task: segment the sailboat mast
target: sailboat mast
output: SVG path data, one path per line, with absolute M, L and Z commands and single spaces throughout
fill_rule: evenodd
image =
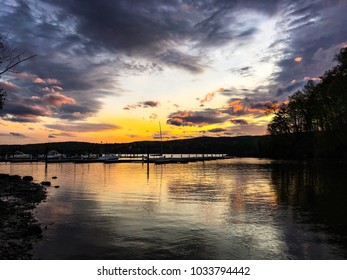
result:
M 162 135 L 161 124 L 159 121 L 160 134 L 161 148 L 161 155 L 163 155 L 163 150 L 162 139 Z

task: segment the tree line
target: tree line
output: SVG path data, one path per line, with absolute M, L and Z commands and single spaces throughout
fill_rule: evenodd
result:
M 337 65 L 324 73 L 319 82 L 315 82 L 311 80 L 308 81 L 302 90 L 299 90 L 289 97 L 287 101 L 279 105 L 274 103 L 269 106 L 269 110 L 274 113 L 274 117 L 268 125 L 268 132 L 272 135 L 278 135 L 308 132 L 318 132 L 347 131 L 347 48 L 342 48 L 339 53 L 334 56 Z

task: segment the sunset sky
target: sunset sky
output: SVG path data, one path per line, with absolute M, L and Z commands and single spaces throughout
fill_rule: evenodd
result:
M 176 0 L 170 1 L 148 0 L 83 0 L 46 0 L 24 1 L 2 0 L 0 12 L 0 32 L 20 51 L 24 51 L 27 57 L 35 53 L 36 57 L 20 65 L 17 69 L 18 73 L 3 75 L 0 82 L 0 88 L 4 88 L 7 93 L 6 103 L 0 114 L 0 144 L 70 141 L 86 141 L 98 143 L 115 143 L 157 139 L 160 121 L 164 139 L 179 139 L 203 136 L 261 135 L 266 133 L 266 126 L 272 116 L 265 113 L 265 108 L 269 101 L 284 101 L 291 94 L 302 87 L 310 79 L 316 79 L 334 65 L 333 57 L 342 47 L 347 46 L 347 0 L 271 0 L 267 1 L 251 0 Z

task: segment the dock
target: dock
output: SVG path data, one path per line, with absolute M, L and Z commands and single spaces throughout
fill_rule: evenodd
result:
M 100 163 L 109 164 L 132 163 L 142 163 L 165 164 L 187 164 L 193 162 L 201 162 L 217 160 L 226 159 L 230 158 L 229 156 L 222 154 L 211 154 L 207 155 L 201 154 L 178 155 L 176 154 L 161 156 L 151 156 L 148 158 L 144 155 L 134 155 L 119 155 L 119 160 L 115 160 L 107 161 L 93 158 L 87 159 L 89 158 L 80 159 L 82 158 L 72 158 L 50 159 L 47 160 L 47 163 L 70 163 L 79 164 Z M 0 158 L 0 162 L 13 163 L 46 163 L 46 160 L 44 159 L 33 158 L 27 159 Z

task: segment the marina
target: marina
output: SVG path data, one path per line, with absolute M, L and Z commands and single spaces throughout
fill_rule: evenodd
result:
M 100 163 L 104 163 L 108 164 L 113 163 L 147 163 L 162 164 L 185 163 L 203 161 L 208 161 L 226 159 L 231 158 L 225 154 L 168 154 L 161 156 L 154 155 L 134 154 L 118 154 L 117 157 L 112 158 L 108 158 L 103 156 L 96 158 L 87 158 L 80 156 L 63 156 L 59 158 L 55 158 L 35 157 L 31 156 L 24 158 L 18 158 L 10 157 L 0 158 L 0 162 L 19 163 L 32 163 L 36 162 L 53 163 L 73 163 L 77 164 Z

